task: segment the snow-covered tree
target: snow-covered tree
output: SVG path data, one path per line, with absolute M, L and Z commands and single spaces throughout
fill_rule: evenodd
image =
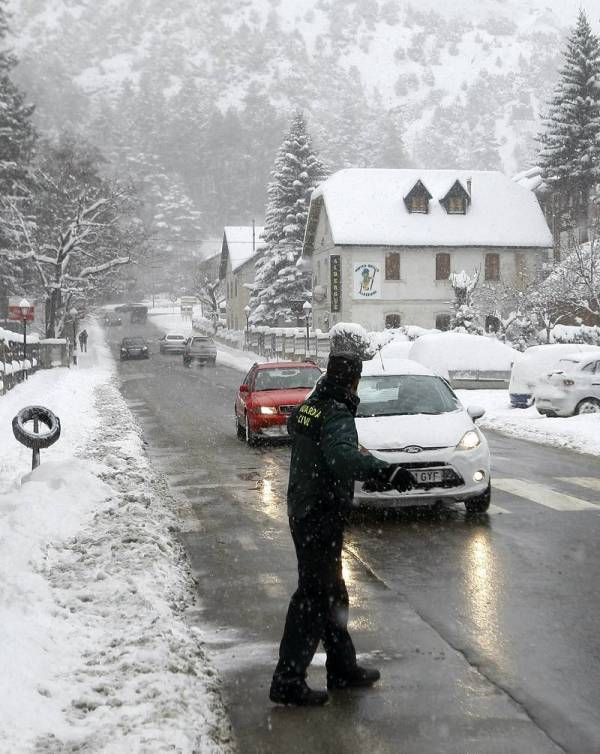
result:
M 255 284 L 250 301 L 252 312 L 250 321 L 254 324 L 279 325 L 294 319 L 294 302 L 302 302 L 311 296 L 310 285 L 310 276 L 296 265 L 301 253 L 311 195 L 313 191 L 326 176 L 326 171 L 313 150 L 303 115 L 299 112 L 294 116 L 289 133 L 279 150 L 272 175 L 273 181 L 269 184 L 264 236 L 267 246 L 266 250 L 256 264 Z
M 569 36 L 564 54 L 564 62 L 553 98 L 539 138 L 541 149 L 539 160 L 547 183 L 580 205 L 583 211 L 587 211 L 591 187 L 600 180 L 600 40 L 592 31 L 585 13 L 581 9 L 576 25 Z
M 473 274 L 469 275 L 465 270 L 459 272 L 451 273 L 450 278 L 450 283 L 454 293 L 454 303 L 453 301 L 454 314 L 451 321 L 451 329 L 461 332 L 476 334 L 483 334 L 483 329 L 479 322 L 479 313 L 474 301 L 474 291 L 476 290 L 479 280 L 479 270 L 475 270 Z
M 8 249 L 0 249 L 0 257 L 26 264 L 36 275 L 39 288 L 46 301 L 46 333 L 49 338 L 62 331 L 66 314 L 73 303 L 82 299 L 90 300 L 97 294 L 116 268 L 130 263 L 132 251 L 140 247 L 141 235 L 133 210 L 132 192 L 128 187 L 111 184 L 100 175 L 101 157 L 95 149 L 70 137 L 63 137 L 58 143 L 45 145 L 35 171 L 35 193 L 26 212 L 8 197 L 0 198 L 8 226 L 14 239 L 20 238 L 20 243 L 13 243 Z

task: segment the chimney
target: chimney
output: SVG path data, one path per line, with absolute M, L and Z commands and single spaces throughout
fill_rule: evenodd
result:
M 470 177 L 466 179 L 467 191 L 470 197 L 472 196 L 472 178 Z

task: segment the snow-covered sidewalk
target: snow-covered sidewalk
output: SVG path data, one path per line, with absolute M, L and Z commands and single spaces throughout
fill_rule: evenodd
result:
M 178 523 L 166 485 L 152 471 L 145 456 L 139 430 L 117 388 L 112 360 L 100 329 L 90 325 L 90 353 L 80 355 L 79 368 L 42 371 L 0 399 L 0 668 L 0 739 L 3 752 L 64 751 L 115 752 L 132 751 L 221 752 L 231 750 L 230 729 L 213 671 L 202 651 L 199 636 L 184 620 L 184 610 L 194 602 L 193 584 L 184 555 L 174 533 Z M 12 438 L 11 420 L 20 408 L 30 404 L 44 404 L 61 418 L 62 436 L 52 448 L 42 451 L 41 466 L 31 473 L 31 453 Z

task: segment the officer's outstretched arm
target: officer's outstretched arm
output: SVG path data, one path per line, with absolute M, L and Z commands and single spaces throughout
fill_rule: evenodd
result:
M 371 479 L 385 473 L 387 478 L 390 468 L 389 464 L 359 450 L 356 431 L 353 419 L 349 412 L 339 412 L 330 417 L 324 422 L 321 439 L 321 449 L 327 464 L 335 476 L 361 480 Z

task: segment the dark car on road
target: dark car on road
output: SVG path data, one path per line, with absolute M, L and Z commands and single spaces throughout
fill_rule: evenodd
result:
M 118 314 L 114 312 L 109 312 L 105 314 L 103 322 L 106 327 L 118 326 L 122 326 L 122 317 Z
M 215 366 L 216 362 L 217 352 L 215 344 L 212 338 L 208 336 L 192 336 L 186 341 L 183 353 L 183 362 L 184 366 L 189 367 L 194 361 L 203 364 L 208 364 Z
M 149 358 L 150 353 L 147 341 L 141 337 L 127 337 L 122 340 L 120 348 L 120 359 L 123 360 L 135 358 Z

